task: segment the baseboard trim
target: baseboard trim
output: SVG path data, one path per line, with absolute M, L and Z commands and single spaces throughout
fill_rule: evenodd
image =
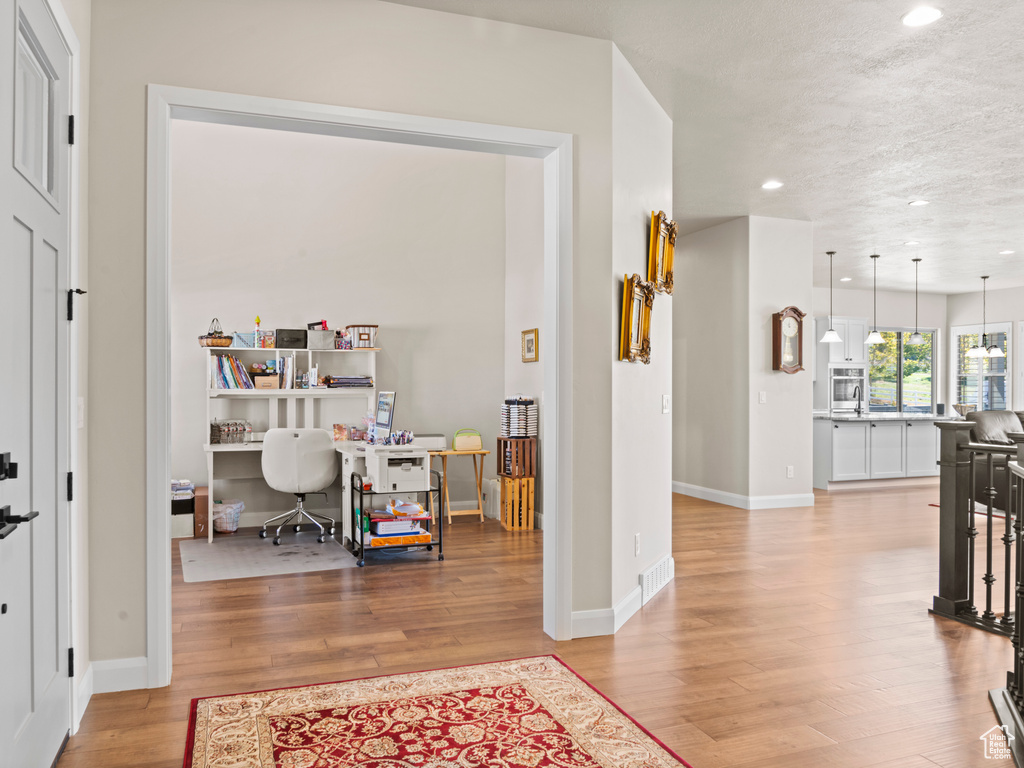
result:
M 748 496 L 717 490 L 672 480 L 672 492 L 742 509 L 755 510 L 814 506 L 814 493 L 802 494 L 757 496 Z
M 80 727 L 82 719 L 94 692 L 94 682 L 93 667 L 91 663 L 81 676 L 77 683 L 76 692 L 76 707 L 74 713 L 74 720 L 72 726 L 72 734 L 76 734 Z
M 572 615 L 572 639 L 595 636 L 612 635 L 639 610 L 642 604 L 642 590 L 638 584 L 621 600 L 613 608 L 584 611 L 574 611 Z
M 146 657 L 127 658 L 95 661 L 90 664 L 90 670 L 93 675 L 93 693 L 97 694 L 130 690 L 145 689 L 149 687 L 148 662 Z
M 829 492 L 846 491 L 889 489 L 915 487 L 939 486 L 939 476 L 920 476 L 915 477 L 873 480 L 843 481 L 829 481 L 825 490 Z

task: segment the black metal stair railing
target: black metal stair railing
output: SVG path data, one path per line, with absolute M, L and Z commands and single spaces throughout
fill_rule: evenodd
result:
M 1011 640 L 1013 651 L 1013 669 L 1007 672 L 1007 683 L 1005 688 L 991 690 L 988 695 L 1000 725 L 1007 726 L 1007 743 L 1016 766 L 1024 766 L 1024 641 L 1024 622 L 1018 622 L 1012 628 Z M 1024 440 L 1017 440 L 1017 460 L 1008 462 L 1008 468 L 1013 494 L 1006 516 L 1008 522 L 1013 518 L 1012 533 L 1020 542 L 1024 517 Z M 1014 559 L 1015 576 L 1014 603 L 1014 616 L 1024 616 L 1024 585 L 1021 580 L 1021 575 L 1024 571 L 1024 547 L 1017 546 Z
M 1020 529 L 1014 523 L 1021 479 L 1010 470 L 1016 466 L 1017 451 L 1024 449 L 1024 433 L 1011 435 L 1017 446 L 995 446 L 970 442 L 970 431 L 974 422 L 946 422 L 935 425 L 940 429 L 940 495 L 939 592 L 933 599 L 932 613 L 995 633 L 1010 636 L 1014 634 L 1017 605 L 1013 590 L 1019 581 L 1020 565 L 1016 552 Z M 976 584 L 984 583 L 984 604 L 980 613 L 976 601 Z M 993 593 L 1000 585 L 1002 589 L 1001 612 L 995 607 Z M 979 523 L 984 525 L 983 551 L 979 552 Z M 1002 573 L 996 574 L 996 559 L 1002 560 Z M 997 557 L 996 546 L 1002 546 L 1002 558 Z

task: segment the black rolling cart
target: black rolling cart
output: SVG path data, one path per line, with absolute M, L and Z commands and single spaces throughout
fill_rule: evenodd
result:
M 401 544 L 372 547 L 365 546 L 365 534 L 362 517 L 365 513 L 365 500 L 378 495 L 385 496 L 398 495 L 390 491 L 364 491 L 362 478 L 356 471 L 351 474 L 351 525 L 352 539 L 344 545 L 358 560 L 357 565 L 362 568 L 365 563 L 365 554 L 377 551 L 386 551 L 420 549 L 431 551 L 436 545 L 438 552 L 438 560 L 443 562 L 443 525 L 439 516 L 435 514 L 432 494 L 440 493 L 441 483 L 439 472 L 431 470 L 430 474 L 436 484 L 424 490 L 406 493 L 426 496 L 426 507 L 431 519 L 423 521 L 432 539 L 428 542 L 413 544 Z

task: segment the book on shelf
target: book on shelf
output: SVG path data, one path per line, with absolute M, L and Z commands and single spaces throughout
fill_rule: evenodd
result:
M 416 519 L 405 519 L 379 520 L 371 518 L 371 529 L 374 534 L 381 535 L 387 535 L 405 533 L 423 532 Z
M 211 371 L 211 383 L 213 389 L 253 389 L 254 385 L 243 364 L 234 355 L 212 355 L 210 359 Z

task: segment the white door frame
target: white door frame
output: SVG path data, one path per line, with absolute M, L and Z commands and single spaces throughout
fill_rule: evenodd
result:
M 147 671 L 149 688 L 166 686 L 171 678 L 170 457 L 170 395 L 167 385 L 170 369 L 169 289 L 170 220 L 170 130 L 172 118 L 540 158 L 544 160 L 544 324 L 547 342 L 542 346 L 546 408 L 543 413 L 546 448 L 543 453 L 545 525 L 543 531 L 543 630 L 556 640 L 571 639 L 572 485 L 572 394 L 573 138 L 571 134 L 408 115 L 152 84 L 148 86 L 146 275 L 147 527 Z

